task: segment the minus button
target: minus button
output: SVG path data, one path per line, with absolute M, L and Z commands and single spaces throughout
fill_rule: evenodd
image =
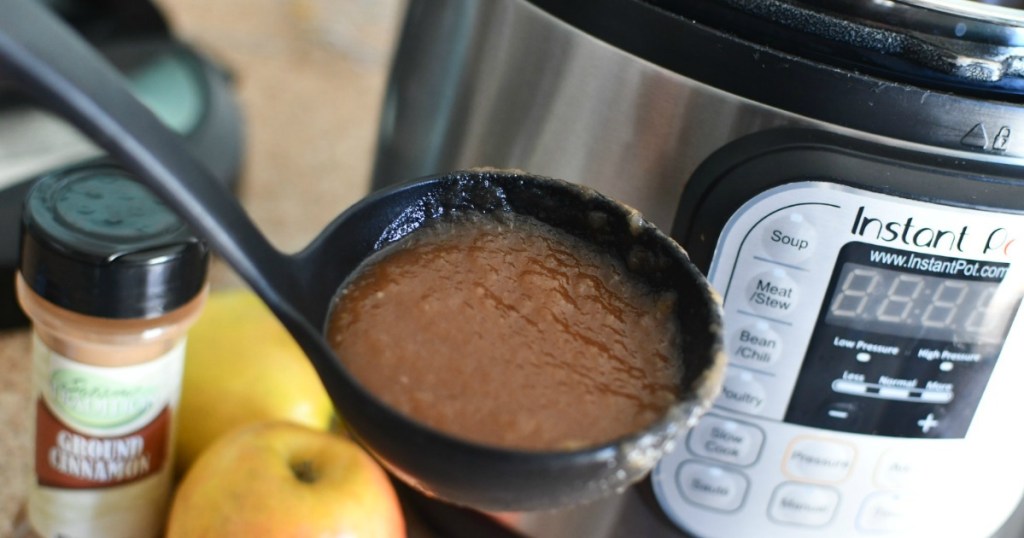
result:
M 846 430 L 856 430 L 859 426 L 862 417 L 859 407 L 855 402 L 847 401 L 832 401 L 825 406 L 824 411 L 825 416 L 824 421 L 821 425 Z

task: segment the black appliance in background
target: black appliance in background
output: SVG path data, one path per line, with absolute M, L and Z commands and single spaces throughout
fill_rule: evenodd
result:
M 244 149 L 243 118 L 233 92 L 230 73 L 214 61 L 175 37 L 166 19 L 155 4 L 144 0 L 46 0 L 45 4 L 70 24 L 125 75 L 136 94 L 166 124 L 185 137 L 191 147 L 216 177 L 231 188 L 237 184 Z M 27 322 L 15 300 L 13 282 L 18 259 L 19 227 L 22 201 L 34 178 L 51 170 L 101 156 L 101 150 L 60 118 L 34 105 L 31 98 L 0 82 L 0 284 L 0 306 L 0 328 L 19 326 Z

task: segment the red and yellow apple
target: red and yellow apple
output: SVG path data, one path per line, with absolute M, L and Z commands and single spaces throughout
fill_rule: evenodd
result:
M 347 438 L 282 421 L 251 424 L 223 436 L 204 451 L 186 475 L 175 495 L 168 522 L 166 538 L 303 537 L 399 538 L 405 536 L 405 524 L 397 497 L 386 474 L 366 452 Z

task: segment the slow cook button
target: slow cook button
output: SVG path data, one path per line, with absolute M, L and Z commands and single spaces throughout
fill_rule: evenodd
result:
M 737 510 L 742 504 L 749 485 L 748 479 L 741 473 L 714 465 L 710 465 L 700 462 L 688 461 L 680 465 L 677 476 L 677 484 L 682 495 L 687 501 L 703 507 L 725 512 L 731 512 Z
M 687 446 L 693 454 L 740 466 L 747 466 L 755 462 L 764 443 L 765 435 L 761 429 L 753 425 L 712 415 L 705 415 L 690 432 L 687 439 Z
M 716 405 L 728 409 L 750 414 L 759 414 L 765 405 L 767 396 L 767 392 L 758 380 L 749 372 L 737 369 L 729 369 L 726 374 L 720 394 L 716 401 Z
M 780 317 L 785 317 L 795 310 L 799 297 L 799 290 L 796 282 L 781 267 L 760 273 L 751 279 L 746 286 L 746 299 L 748 308 L 755 313 L 775 318 Z
M 769 517 L 778 522 L 783 523 L 807 526 L 823 526 L 830 522 L 834 515 L 838 506 L 840 497 L 838 492 L 831 488 L 816 485 L 788 482 L 779 485 L 773 493 L 769 506 Z
M 827 482 L 832 483 L 844 481 L 849 475 L 855 463 L 856 453 L 854 446 L 846 443 L 825 439 L 805 437 L 795 439 L 790 445 L 786 453 L 783 466 L 785 472 L 790 478 L 820 482 Z
M 775 363 L 781 355 L 782 345 L 782 338 L 764 321 L 759 321 L 742 327 L 731 335 L 730 342 L 730 358 L 735 361 L 755 366 L 766 367 Z
M 809 258 L 817 245 L 817 234 L 814 224 L 806 219 L 803 214 L 794 212 L 776 218 L 769 222 L 764 229 L 762 241 L 766 254 L 774 260 L 789 263 L 801 263 Z

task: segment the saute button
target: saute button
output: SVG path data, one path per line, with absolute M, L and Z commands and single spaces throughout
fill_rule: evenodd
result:
M 763 320 L 743 327 L 733 333 L 730 339 L 730 357 L 735 361 L 751 365 L 764 367 L 769 366 L 777 361 L 781 354 L 782 348 L 782 338 Z
M 808 526 L 822 526 L 830 522 L 838 506 L 840 497 L 838 492 L 831 488 L 807 484 L 789 482 L 781 484 L 773 493 L 769 507 L 769 515 L 773 520 L 784 523 Z
M 767 391 L 750 372 L 734 369 L 729 369 L 726 374 L 723 384 L 721 393 L 716 401 L 716 405 L 728 409 L 751 414 L 758 414 L 765 405 L 767 398 Z
M 795 309 L 799 296 L 798 284 L 781 267 L 759 273 L 748 282 L 745 290 L 747 305 L 754 313 L 774 317 L 786 316 Z
M 761 429 L 753 425 L 712 415 L 705 415 L 690 432 L 687 439 L 687 445 L 691 452 L 697 455 L 741 466 L 749 465 L 755 462 L 764 443 L 765 435 Z
M 817 245 L 817 233 L 814 225 L 804 217 L 803 213 L 790 213 L 778 217 L 767 223 L 764 229 L 762 239 L 765 252 L 772 260 L 789 263 L 799 263 L 808 259 Z
M 856 455 L 856 451 L 852 444 L 817 438 L 798 438 L 791 443 L 784 459 L 784 471 L 792 478 L 823 482 L 839 482 L 846 479 L 853 468 Z
M 687 461 L 680 466 L 677 476 L 677 484 L 683 497 L 688 501 L 704 507 L 727 512 L 735 511 L 741 506 L 749 485 L 748 479 L 741 473 L 716 466 L 693 461 Z

